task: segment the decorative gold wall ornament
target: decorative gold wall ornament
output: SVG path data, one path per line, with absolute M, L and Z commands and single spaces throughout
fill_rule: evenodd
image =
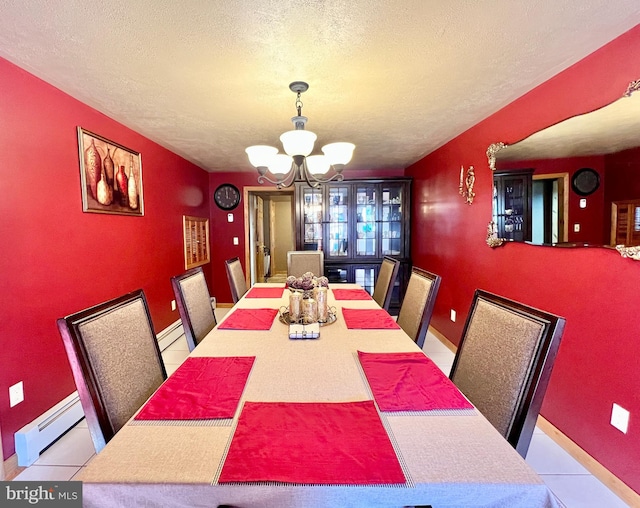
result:
M 489 247 L 494 248 L 501 246 L 505 243 L 506 240 L 498 237 L 497 232 L 496 224 L 492 221 L 487 225 L 487 233 L 486 242 Z
M 492 172 L 496 170 L 495 163 L 496 165 L 496 154 L 501 150 L 507 146 L 504 142 L 497 142 L 499 143 L 494 143 L 490 145 L 487 149 L 486 154 L 488 159 L 488 163 L 490 168 Z
M 467 204 L 471 205 L 476 194 L 473 191 L 475 180 L 475 176 L 474 167 L 470 166 L 466 173 L 466 178 L 465 175 L 464 166 L 461 166 L 460 174 L 459 189 L 459 194 L 465 198 Z

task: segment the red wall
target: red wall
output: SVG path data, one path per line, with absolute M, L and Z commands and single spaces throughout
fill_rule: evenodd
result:
M 431 324 L 455 343 L 459 342 L 464 318 L 452 323 L 449 318 L 450 309 L 456 309 L 461 317 L 467 312 L 475 289 L 482 288 L 564 316 L 568 321 L 542 411 L 544 417 L 633 489 L 640 494 L 640 426 L 636 423 L 640 410 L 640 314 L 637 301 L 640 284 L 640 262 L 621 258 L 614 250 L 602 248 L 568 249 L 511 244 L 493 250 L 485 245 L 486 228 L 491 216 L 492 177 L 485 154 L 488 145 L 500 141 L 511 144 L 538 130 L 573 115 L 595 109 L 620 97 L 631 80 L 640 79 L 640 30 L 638 26 L 478 124 L 406 170 L 414 179 L 412 250 L 414 264 L 441 274 L 442 282 Z M 476 167 L 476 198 L 470 207 L 458 194 L 459 170 L 461 165 Z M 626 436 L 608 424 L 614 401 L 631 411 L 630 427 Z
M 172 312 L 170 302 L 173 298 L 169 278 L 184 270 L 182 235 L 182 215 L 209 216 L 208 173 L 4 60 L 0 59 L 0 236 L 2 243 L 0 272 L 3 282 L 0 328 L 0 420 L 5 458 L 14 453 L 13 433 L 75 390 L 68 363 L 55 323 L 57 318 L 141 287 L 148 297 L 155 329 L 160 331 L 178 318 L 177 312 Z M 78 125 L 141 153 L 145 212 L 144 218 L 82 212 L 80 175 L 76 129 Z M 20 381 L 24 382 L 25 402 L 9 408 L 8 387 Z

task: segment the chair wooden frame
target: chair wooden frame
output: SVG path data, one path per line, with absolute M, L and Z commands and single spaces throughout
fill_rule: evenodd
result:
M 224 261 L 228 280 L 231 292 L 233 303 L 237 303 L 242 297 L 246 292 L 247 288 L 245 287 L 245 292 L 241 294 L 234 280 L 233 275 L 233 266 L 236 262 L 242 268 L 238 256 Z M 245 285 L 246 287 L 246 279 L 245 281 Z
M 127 294 L 57 320 L 57 326 L 63 341 L 79 396 L 96 452 L 99 452 L 121 427 L 112 424 L 112 418 L 108 411 L 105 396 L 99 380 L 99 373 L 91 362 L 89 353 L 81 329 L 82 325 L 107 315 L 137 301 L 141 301 L 143 306 L 150 332 L 149 339 L 154 343 L 148 345 L 149 349 L 155 351 L 159 372 L 160 381 L 157 386 L 148 387 L 151 393 L 145 394 L 143 402 L 167 377 L 158 342 L 154 332 L 153 326 L 146 298 L 142 289 Z M 121 349 L 128 347 L 126 342 L 122 344 L 113 343 L 113 347 Z M 114 340 L 121 339 L 128 342 L 132 337 L 114 337 Z
M 394 284 L 396 282 L 400 267 L 400 261 L 388 256 L 384 256 L 373 293 L 373 298 L 383 309 L 388 311 L 392 296 Z M 382 268 L 386 264 L 384 263 L 391 264 L 391 275 L 384 288 L 383 286 L 384 282 L 380 277 Z M 384 292 L 380 295 L 377 295 L 379 291 Z
M 484 301 L 532 323 L 540 327 L 541 331 L 535 344 L 522 385 L 519 390 L 516 404 L 512 411 L 508 429 L 503 434 L 510 444 L 525 458 L 552 371 L 553 366 L 559 347 L 565 324 L 564 318 L 482 290 L 476 290 L 470 310 L 465 323 L 460 343 L 451 369 L 450 378 L 455 384 L 461 359 L 465 354 L 469 330 L 472 325 L 478 303 Z M 481 412 L 482 400 L 475 398 L 472 393 L 464 393 Z M 474 377 L 474 383 L 482 383 L 482 374 Z M 484 414 L 490 421 L 492 416 Z M 491 395 L 495 399 L 495 392 Z
M 184 292 L 183 283 L 194 277 L 202 277 L 205 287 L 207 287 L 206 280 L 202 267 L 197 267 L 186 271 L 182 274 L 172 277 L 171 282 L 186 338 L 189 349 L 191 352 L 200 342 L 217 324 L 215 314 L 211 305 L 211 298 L 208 289 L 206 291 L 207 305 L 211 312 L 212 321 L 206 330 L 201 330 L 198 334 L 194 326 L 187 302 L 187 298 Z
M 413 267 L 411 273 L 409 284 L 411 284 L 411 277 L 419 277 L 431 280 L 430 288 L 422 312 L 419 325 L 417 331 L 416 336 L 412 338 L 422 350 L 428 328 L 433 312 L 436 299 L 441 281 L 441 277 L 434 273 L 415 267 Z M 403 307 L 413 304 L 407 298 L 407 293 L 405 293 L 405 297 L 401 306 L 398 317 L 398 322 L 402 327 Z

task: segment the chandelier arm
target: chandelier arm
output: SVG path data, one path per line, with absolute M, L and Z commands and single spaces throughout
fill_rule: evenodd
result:
M 327 183 L 335 180 L 339 182 L 344 180 L 344 176 L 341 171 L 337 171 L 332 165 L 330 169 L 334 172 L 331 177 L 325 178 L 317 178 L 314 174 L 310 172 L 305 161 L 305 164 L 301 167 L 301 171 L 308 185 L 312 187 L 316 188 L 320 186 L 320 184 Z

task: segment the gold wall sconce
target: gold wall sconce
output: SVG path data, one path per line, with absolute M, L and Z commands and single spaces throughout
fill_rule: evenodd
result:
M 459 189 L 459 193 L 465 200 L 467 204 L 471 205 L 476 194 L 473 190 L 474 185 L 475 181 L 475 176 L 474 167 L 470 166 L 467 170 L 465 174 L 464 166 L 461 166 L 460 174 Z

